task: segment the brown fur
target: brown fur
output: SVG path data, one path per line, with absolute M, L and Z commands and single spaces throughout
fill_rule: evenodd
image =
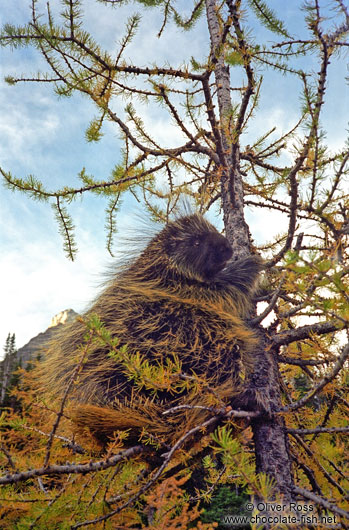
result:
M 96 436 L 109 436 L 113 431 L 129 429 L 133 437 L 145 431 L 163 440 L 178 436 L 179 432 L 205 420 L 209 413 L 200 409 L 183 409 L 177 413 L 163 416 L 162 411 L 178 405 L 199 405 L 214 406 L 231 405 L 244 390 L 244 381 L 253 370 L 255 349 L 257 340 L 252 330 L 248 328 L 243 319 L 248 314 L 261 262 L 257 256 L 231 262 L 231 249 L 227 240 L 201 216 L 196 214 L 176 219 L 155 236 L 137 259 L 123 270 L 116 273 L 108 286 L 85 315 L 97 314 L 112 336 L 120 340 L 120 345 L 126 345 L 130 355 L 138 353 L 154 365 L 164 364 L 167 358 L 181 364 L 181 373 L 189 376 L 188 387 L 176 393 L 171 389 L 155 392 L 145 386 L 137 388 L 128 380 L 124 365 L 108 356 L 109 348 L 96 342 L 81 371 L 71 393 L 74 403 L 74 420 L 80 426 L 88 426 Z M 43 365 L 41 387 L 47 393 L 54 391 L 55 397 L 61 397 L 70 379 L 81 354 L 79 347 L 87 330 L 82 322 L 75 322 L 65 329 L 52 346 Z

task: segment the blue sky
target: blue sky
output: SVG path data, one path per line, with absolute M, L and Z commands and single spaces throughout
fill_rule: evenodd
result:
M 1 280 L 0 349 L 4 343 L 8 332 L 16 333 L 18 347 L 24 345 L 29 339 L 47 328 L 53 315 L 68 307 L 81 312 L 91 299 L 97 295 L 103 271 L 112 260 L 105 249 L 104 214 L 104 203 L 97 198 L 85 198 L 69 207 L 76 226 L 76 238 L 79 250 L 76 260 L 72 263 L 64 255 L 60 236 L 49 205 L 35 202 L 20 193 L 13 193 L 0 186 L 0 256 Z M 120 143 L 117 129 L 110 123 L 105 126 L 103 139 L 97 144 L 86 143 L 84 134 L 90 120 L 95 114 L 93 106 L 88 100 L 76 95 L 69 99 L 58 99 L 49 85 L 19 84 L 11 88 L 3 82 L 4 75 L 33 74 L 45 65 L 38 53 L 30 48 L 12 51 L 0 48 L 0 166 L 21 178 L 32 174 L 43 181 L 49 189 L 78 181 L 76 176 L 84 166 L 87 172 L 101 179 L 107 178 L 119 158 Z M 182 33 L 172 25 L 159 41 L 156 36 L 162 21 L 156 11 L 145 9 L 131 2 L 122 8 L 113 10 L 92 0 L 85 0 L 85 26 L 101 44 L 111 50 L 122 36 L 126 18 L 137 11 L 142 13 L 142 21 L 139 33 L 126 55 L 133 57 L 133 62 L 142 65 L 167 61 L 174 66 L 191 56 L 204 56 L 209 48 L 204 18 L 193 33 Z M 285 131 L 297 120 L 300 101 L 296 81 L 269 72 L 265 75 L 260 110 L 246 139 L 246 145 L 256 136 L 276 125 L 279 130 Z M 343 144 L 349 113 L 348 89 L 343 82 L 347 57 L 338 62 L 333 60 L 324 125 L 328 131 L 328 143 L 333 150 Z M 300 1 L 273 0 L 269 3 L 294 33 L 300 36 L 305 25 L 299 12 Z M 282 229 L 285 221 L 274 214 L 257 218 L 247 212 L 253 236 L 258 240 L 265 240 Z M 29 0 L 1 0 L 0 21 L 21 24 L 29 20 Z M 176 142 L 176 133 L 154 109 L 144 108 L 144 121 L 169 145 Z M 137 212 L 137 203 L 127 198 L 118 218 L 119 226 L 131 225 Z M 51 0 L 50 4 L 53 11 L 60 7 L 58 0 Z M 311 67 L 315 60 L 311 57 L 305 60 Z M 271 36 L 264 29 L 262 34 L 271 40 Z

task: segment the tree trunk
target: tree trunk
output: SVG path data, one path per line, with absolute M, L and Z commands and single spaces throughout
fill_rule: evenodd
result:
M 224 56 L 222 52 L 222 41 L 224 37 L 217 15 L 219 8 L 216 4 L 216 0 L 206 0 L 206 10 L 208 26 L 211 42 L 211 60 L 214 64 L 214 69 L 217 92 L 221 141 L 224 152 L 221 158 L 222 183 L 221 190 L 226 234 L 233 248 L 234 257 L 238 258 L 249 254 L 251 247 L 249 231 L 244 216 L 244 206 L 243 183 L 240 167 L 239 137 L 248 100 L 253 93 L 253 71 L 248 63 L 246 69 L 248 84 L 236 122 L 232 123 L 229 68 L 224 64 Z M 276 488 L 275 497 L 281 497 L 286 502 L 291 500 L 293 483 L 287 436 L 283 419 L 279 416 L 266 415 L 252 423 L 256 457 L 256 471 L 266 473 L 274 479 Z M 278 366 L 275 356 L 266 348 L 267 344 L 261 328 L 260 333 L 263 338 L 256 354 L 259 360 L 255 364 L 258 370 L 251 378 L 245 397 L 251 396 L 249 406 L 261 407 L 265 410 L 272 412 L 278 409 L 281 405 Z M 239 24 L 238 12 L 239 2 L 227 1 L 232 23 L 238 38 L 243 39 Z
M 273 412 L 281 407 L 280 386 L 280 379 L 278 365 L 275 353 L 268 346 L 267 340 L 264 336 L 259 345 L 258 361 L 255 365 L 259 372 L 252 375 L 249 391 L 253 393 L 263 401 L 262 406 L 266 409 L 270 409 L 271 414 L 262 416 L 252 422 L 256 461 L 256 473 L 264 472 L 274 479 L 276 488 L 275 497 L 282 497 L 284 501 L 289 503 L 292 499 L 293 481 L 288 441 L 284 419 L 278 415 L 272 415 Z M 260 330 L 260 335 L 263 336 L 263 330 Z
M 232 245 L 233 254 L 236 259 L 248 255 L 250 251 L 249 230 L 244 218 L 243 209 L 243 189 L 240 171 L 240 155 L 238 142 L 233 142 L 231 133 L 232 129 L 232 105 L 230 93 L 230 73 L 229 68 L 224 62 L 224 56 L 221 52 L 222 40 L 222 34 L 217 15 L 218 7 L 215 0 L 206 0 L 206 11 L 211 44 L 211 62 L 215 63 L 214 70 L 216 83 L 219 112 L 220 134 L 224 153 L 221 162 L 222 175 L 221 180 L 221 188 L 224 222 L 227 237 Z

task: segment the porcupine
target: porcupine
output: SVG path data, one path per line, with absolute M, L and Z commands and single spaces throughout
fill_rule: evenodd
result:
M 254 370 L 254 350 L 258 341 L 254 333 L 243 320 L 249 312 L 258 274 L 262 267 L 258 255 L 231 262 L 232 250 L 227 239 L 200 214 L 182 216 L 164 227 L 150 242 L 138 258 L 116 273 L 106 288 L 84 316 L 97 314 L 111 336 L 119 339 L 119 346 L 127 345 L 127 351 L 141 356 L 157 366 L 169 359 L 178 359 L 181 367 L 179 377 L 187 378 L 189 387 L 177 393 L 169 391 L 152 392 L 144 386 L 138 390 L 126 377 L 124 367 L 108 355 L 110 347 L 96 343 L 83 366 L 71 393 L 74 422 L 80 426 L 87 426 L 97 438 L 109 437 L 115 430 L 129 430 L 131 440 L 137 439 L 142 429 L 161 440 L 178 436 L 182 424 L 186 429 L 205 420 L 209 412 L 198 408 L 181 408 L 178 413 L 162 416 L 164 410 L 180 405 L 233 405 L 243 391 L 244 379 Z M 85 323 L 77 321 L 64 330 L 52 346 L 43 365 L 43 388 L 55 390 L 56 396 L 62 394 L 70 379 L 77 363 L 77 357 L 72 354 L 82 342 L 86 331 Z M 199 392 L 190 391 L 190 381 L 199 384 Z

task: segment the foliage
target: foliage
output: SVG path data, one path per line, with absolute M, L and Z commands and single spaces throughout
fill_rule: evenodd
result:
M 259 370 L 248 383 L 262 389 L 270 408 L 264 416 L 257 404 L 247 410 L 213 410 L 208 424 L 196 426 L 160 455 L 151 443 L 129 447 L 126 432 L 120 432 L 101 450 L 86 432 L 75 432 L 69 419 L 68 395 L 73 379 L 59 408 L 52 409 L 35 390 L 35 369 L 26 375 L 27 383 L 14 394 L 22 401 L 22 411 L 7 410 L 1 418 L 3 490 L 0 520 L 8 528 L 77 528 L 90 524 L 97 528 L 179 528 L 205 528 L 198 511 L 213 498 L 212 513 L 220 513 L 220 495 L 235 488 L 257 498 L 289 499 L 302 498 L 344 521 L 347 481 L 342 465 L 348 450 L 345 434 L 349 433 L 347 418 L 348 307 L 348 141 L 332 150 L 327 144 L 324 116 L 333 67 L 348 47 L 349 11 L 342 0 L 331 0 L 331 9 L 319 0 L 308 0 L 302 8 L 305 26 L 297 37 L 269 6 L 269 2 L 258 0 L 191 1 L 189 15 L 180 11 L 173 0 L 139 0 L 140 9 L 156 9 L 162 15 L 159 38 L 174 26 L 194 33 L 204 16 L 210 37 L 210 51 L 177 66 L 154 64 L 151 56 L 146 67 L 126 58 L 126 53 L 140 26 L 140 15 L 131 16 L 117 48 L 103 49 L 83 27 L 83 4 L 81 0 L 61 0 L 62 13 L 54 15 L 49 4 L 41 12 L 39 0 L 32 0 L 30 23 L 20 26 L 5 25 L 0 35 L 0 44 L 14 49 L 31 46 L 45 58 L 49 70 L 31 77 L 7 76 L 8 84 L 41 83 L 53 87 L 59 98 L 79 93 L 94 102 L 97 111 L 86 131 L 86 141 L 98 142 L 104 133 L 107 120 L 116 127 L 124 146 L 109 178 L 99 180 L 82 170 L 79 174 L 81 185 L 49 189 L 37 176 L 16 177 L 6 168 L 0 169 L 8 188 L 52 204 L 67 255 L 73 260 L 77 249 L 69 206 L 74 199 L 92 193 L 107 201 L 107 247 L 111 253 L 116 215 L 122 197 L 131 193 L 147 207 L 153 218 L 166 220 L 185 193 L 203 213 L 218 208 L 223 215 L 225 230 L 236 257 L 259 251 L 266 261 L 263 285 L 256 302 L 260 302 L 260 313 L 249 322 L 260 332 Z M 90 340 L 105 340 L 116 360 L 124 364 L 131 385 L 177 390 L 180 362 L 152 364 L 140 356 L 129 356 L 97 321 L 90 322 L 75 377 L 88 355 Z M 265 80 L 273 83 L 282 76 L 302 99 L 288 130 L 276 126 L 256 136 L 254 126 L 262 105 Z M 286 221 L 278 236 L 253 246 L 243 212 L 247 206 L 262 223 L 261 213 L 278 212 Z M 149 129 L 142 115 L 145 104 L 161 114 L 177 140 L 171 147 Z M 100 0 L 115 17 L 122 0 Z M 222 493 L 214 497 L 216 487 Z
M 203 524 L 199 522 L 194 526 L 191 524 L 198 519 L 200 512 L 196 506 L 190 506 L 189 502 L 183 497 L 183 491 L 181 487 L 187 480 L 187 476 L 183 478 L 172 477 L 165 480 L 155 488 L 154 492 L 146 496 L 145 501 L 147 511 L 152 513 L 151 518 L 151 525 L 145 526 L 145 530 L 165 529 L 171 530 L 175 530 L 179 528 L 193 528 L 193 530 L 213 530 L 217 525 L 215 520 L 208 522 L 213 522 L 213 525 L 207 524 Z

